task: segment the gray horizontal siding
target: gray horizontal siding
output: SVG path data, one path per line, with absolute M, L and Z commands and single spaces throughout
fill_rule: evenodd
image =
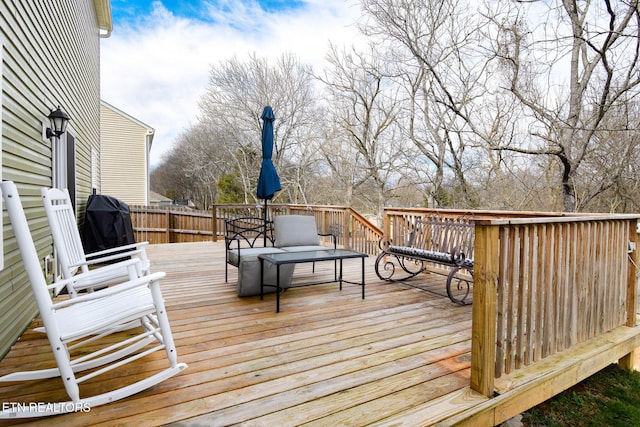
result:
M 52 252 L 52 241 L 39 194 L 40 188 L 52 186 L 52 157 L 51 142 L 42 140 L 42 125 L 51 109 L 60 105 L 72 119 L 69 129 L 76 139 L 77 177 L 77 190 L 79 206 L 82 210 L 91 191 L 89 155 L 90 147 L 99 150 L 100 125 L 99 108 L 99 40 L 93 0 L 34 0 L 16 1 L 0 0 L 0 28 L 4 59 L 2 73 L 2 179 L 16 181 L 27 214 L 32 235 L 41 259 Z M 7 216 L 3 214 L 3 247 L 5 268 L 0 273 L 0 356 L 4 355 L 37 313 L 36 308 Z
M 101 186 L 103 194 L 111 195 L 129 204 L 146 205 L 148 184 L 147 173 L 147 134 L 150 129 L 104 105 L 101 110 L 102 127 L 101 150 Z

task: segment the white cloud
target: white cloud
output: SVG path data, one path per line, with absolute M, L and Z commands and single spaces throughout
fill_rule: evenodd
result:
M 166 151 L 170 149 L 179 134 L 196 121 L 198 112 L 197 103 L 207 86 L 210 66 L 232 57 L 242 58 L 253 52 L 266 56 L 276 56 L 284 52 L 294 52 L 303 61 L 318 70 L 322 67 L 329 42 L 351 44 L 357 36 L 355 23 L 360 10 L 353 0 L 308 1 L 304 7 L 267 15 L 253 3 L 230 0 L 222 5 L 208 10 L 208 18 L 199 20 L 175 16 L 159 2 L 155 2 L 152 14 L 126 26 L 115 27 L 111 37 L 101 41 L 101 89 L 102 99 L 156 129 L 151 156 L 151 165 L 157 165 Z

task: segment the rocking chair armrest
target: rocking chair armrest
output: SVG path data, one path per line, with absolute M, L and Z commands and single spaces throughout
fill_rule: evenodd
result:
M 52 309 L 55 310 L 89 301 L 97 300 L 130 290 L 137 287 L 146 286 L 157 286 L 157 281 L 165 277 L 167 273 L 161 272 L 157 272 L 152 274 L 138 278 L 116 285 L 111 286 L 97 292 L 90 293 L 58 302 L 52 305 Z
M 138 258 L 133 258 L 114 263 L 103 266 L 78 274 L 73 277 L 75 283 L 72 285 L 76 291 L 92 289 L 100 285 L 100 283 L 106 280 L 110 283 L 123 282 L 144 275 L 145 270 L 145 266 Z M 126 274 L 124 273 L 126 269 Z
M 142 265 L 139 259 L 128 259 L 116 263 L 107 265 L 96 270 L 92 270 L 74 275 L 73 277 L 57 281 L 47 286 L 48 289 L 53 289 L 56 297 L 62 289 L 69 286 L 76 290 L 82 290 L 87 288 L 91 288 L 97 286 L 90 280 L 94 277 L 100 277 L 97 275 L 103 275 L 112 271 L 114 272 L 121 271 L 124 269 L 133 268 L 137 271 L 141 270 Z M 85 282 L 87 286 L 77 285 L 82 282 Z
M 91 259 L 87 259 L 84 261 L 73 264 L 69 264 L 71 268 L 79 267 L 83 265 L 89 266 L 99 264 L 105 263 L 111 261 L 123 259 L 129 259 L 133 256 L 139 255 L 146 260 L 146 257 L 144 257 L 145 251 L 143 250 L 130 250 L 130 251 L 118 253 L 109 256 L 105 256 L 98 258 Z
M 89 259 L 113 254 L 117 252 L 127 251 L 131 250 L 135 250 L 139 252 L 144 252 L 144 248 L 141 247 L 148 245 L 148 242 L 144 242 L 136 243 L 120 246 L 86 254 L 85 255 L 86 258 Z

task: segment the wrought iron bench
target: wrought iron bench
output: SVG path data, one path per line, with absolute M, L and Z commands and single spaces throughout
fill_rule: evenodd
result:
M 383 280 L 392 281 L 404 281 L 428 270 L 447 275 L 446 288 L 447 296 L 454 302 L 461 305 L 470 304 L 466 300 L 470 292 L 473 279 L 473 271 L 474 225 L 472 218 L 465 216 L 454 218 L 446 218 L 439 215 L 432 215 L 427 217 L 416 219 L 409 232 L 399 238 L 396 245 L 384 237 L 379 242 L 381 251 L 376 260 L 375 267 L 376 274 Z M 445 269 L 433 269 L 434 265 L 444 267 Z

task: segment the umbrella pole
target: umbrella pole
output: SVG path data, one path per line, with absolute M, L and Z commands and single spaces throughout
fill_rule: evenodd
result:
M 268 229 L 267 224 L 267 207 L 268 199 L 265 198 L 264 205 L 264 228 L 265 226 L 264 235 L 264 241 L 263 246 L 266 247 L 267 245 L 267 233 Z

